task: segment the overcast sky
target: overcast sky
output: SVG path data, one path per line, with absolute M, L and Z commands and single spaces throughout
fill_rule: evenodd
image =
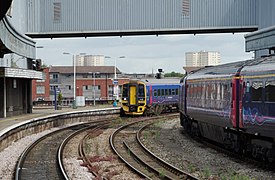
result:
M 105 59 L 105 65 L 113 66 L 115 58 L 117 58 L 117 67 L 124 73 L 151 73 L 152 71 L 156 72 L 158 68 L 162 68 L 166 72 L 172 72 L 172 71 L 184 73 L 183 66 L 185 66 L 185 52 L 194 52 L 203 50 L 210 51 L 219 51 L 221 54 L 221 64 L 238 61 L 252 58 L 253 54 L 245 52 L 245 43 L 244 34 L 216 34 L 180 35 L 172 35 L 150 36 L 128 36 L 120 38 L 121 37 L 100 37 L 80 38 L 58 39 L 35 39 L 37 46 L 42 46 L 45 48 L 37 49 L 37 58 L 41 58 L 46 65 L 72 65 L 72 56 L 67 55 L 63 55 L 63 52 L 68 52 L 74 54 L 84 53 L 94 55 L 101 55 L 113 57 L 110 59 Z M 125 59 L 118 59 L 121 56 L 125 56 Z

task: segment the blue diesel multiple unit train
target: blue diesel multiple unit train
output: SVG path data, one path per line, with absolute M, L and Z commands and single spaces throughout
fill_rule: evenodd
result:
M 121 102 L 122 106 L 121 111 L 121 116 L 128 115 L 159 114 L 165 111 L 172 111 L 178 109 L 179 95 L 179 88 L 180 86 L 179 79 L 153 79 L 149 80 L 132 80 L 122 85 L 122 95 Z
M 207 67 L 192 73 L 185 77 L 182 84 L 180 94 L 180 103 L 179 107 L 181 124 L 187 132 L 193 135 L 202 136 L 222 144 L 225 148 L 233 150 L 239 153 L 244 153 L 270 162 L 274 162 L 275 152 L 275 63 L 275 56 L 270 56 L 257 59 L 227 64 L 211 67 Z

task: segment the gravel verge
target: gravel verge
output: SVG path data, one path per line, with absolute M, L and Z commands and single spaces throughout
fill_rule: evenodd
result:
M 180 125 L 179 117 L 175 119 L 155 124 L 152 129 L 144 131 L 142 140 L 145 144 L 148 149 L 171 164 L 192 174 L 200 179 L 269 179 L 275 179 L 275 173 L 270 171 L 266 171 L 258 168 L 254 166 L 230 157 L 215 150 L 199 143 L 192 139 L 187 135 L 185 133 L 183 129 Z

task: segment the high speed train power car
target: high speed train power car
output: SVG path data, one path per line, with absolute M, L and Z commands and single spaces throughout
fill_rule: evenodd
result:
M 122 85 L 122 94 L 121 105 L 122 103 L 121 112 L 121 116 L 128 115 L 159 114 L 165 111 L 172 111 L 178 109 L 179 95 L 180 79 L 150 79 L 148 80 L 132 80 Z
M 274 141 L 275 137 L 275 56 L 270 56 L 257 59 L 204 68 L 190 74 L 185 77 L 182 84 L 180 94 L 180 120 L 181 124 L 187 132 L 193 135 L 202 136 L 222 144 L 225 148 L 233 150 L 238 153 L 242 153 L 274 163 L 275 145 Z

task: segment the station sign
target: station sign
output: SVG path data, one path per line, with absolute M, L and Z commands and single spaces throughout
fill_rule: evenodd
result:
M 118 84 L 118 79 L 113 79 L 113 84 Z

